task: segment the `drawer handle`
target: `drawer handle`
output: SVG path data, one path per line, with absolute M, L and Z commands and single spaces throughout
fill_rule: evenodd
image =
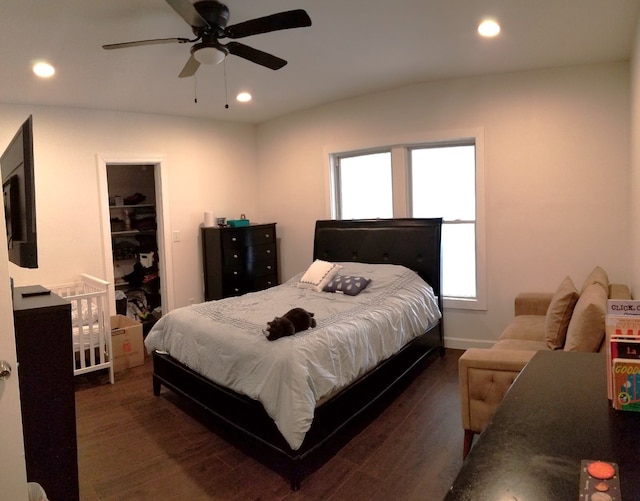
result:
M 272 285 L 272 283 L 273 282 L 269 281 L 268 280 L 267 285 L 271 286 L 269 285 Z
M 236 259 L 238 259 L 238 255 L 236 254 L 234 254 L 233 258 Z
M 266 253 L 269 254 L 270 254 L 270 250 L 267 250 Z
M 265 234 L 266 239 L 267 238 L 270 238 L 270 234 L 266 233 L 268 234 Z
M 268 270 L 271 270 L 272 267 L 269 265 L 267 267 Z
M 234 275 L 238 275 L 238 272 L 236 271 L 233 272 Z
M 237 241 L 236 237 L 232 237 L 232 242 L 236 242 Z
M 235 293 L 236 292 L 239 292 L 239 289 L 238 288 L 234 288 Z

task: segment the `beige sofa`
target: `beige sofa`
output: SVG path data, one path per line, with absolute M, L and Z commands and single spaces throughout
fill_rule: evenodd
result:
M 463 455 L 467 455 L 471 447 L 474 435 L 482 432 L 508 389 L 521 370 L 538 350 L 562 349 L 568 351 L 598 351 L 604 349 L 605 317 L 608 299 L 632 299 L 627 285 L 610 284 L 606 272 L 600 267 L 596 267 L 585 280 L 579 291 L 567 276 L 554 293 L 521 293 L 515 299 L 515 317 L 504 330 L 493 347 L 489 349 L 468 349 L 459 360 L 459 374 L 462 420 L 465 433 Z

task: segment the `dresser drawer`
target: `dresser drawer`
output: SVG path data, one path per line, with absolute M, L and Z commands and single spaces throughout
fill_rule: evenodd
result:
M 276 272 L 276 267 L 275 260 L 271 259 L 272 260 L 256 261 L 247 263 L 247 268 L 246 266 L 248 276 L 255 277 L 273 274 Z
M 225 282 L 223 286 L 223 291 L 224 297 L 236 296 L 244 294 L 253 291 L 249 283 L 244 281 L 238 281 L 236 282 Z
M 244 262 L 231 263 L 223 268 L 223 276 L 224 280 L 249 280 L 253 277 L 271 274 L 276 274 L 276 260 L 272 258 L 267 260 Z
M 239 263 L 244 263 L 274 259 L 276 255 L 276 246 L 275 242 L 270 244 L 260 245 L 256 245 L 248 247 L 230 248 L 223 248 L 223 259 L 225 267 Z
M 225 249 L 239 248 L 271 243 L 275 244 L 275 232 L 273 227 L 260 227 L 256 228 L 227 230 L 226 229 L 222 236 L 222 244 Z
M 278 285 L 278 280 L 276 274 L 270 274 L 263 276 L 257 276 L 254 281 L 254 286 L 255 290 L 261 290 L 269 288 Z

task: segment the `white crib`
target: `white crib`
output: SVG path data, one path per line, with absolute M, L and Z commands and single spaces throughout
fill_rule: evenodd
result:
M 71 283 L 51 286 L 48 287 L 51 291 L 68 300 L 72 306 L 72 322 L 74 361 L 74 375 L 84 374 L 90 372 L 103 369 L 108 369 L 110 382 L 114 384 L 114 375 L 110 318 L 108 304 L 108 287 L 110 283 L 86 274 L 82 274 L 79 280 Z

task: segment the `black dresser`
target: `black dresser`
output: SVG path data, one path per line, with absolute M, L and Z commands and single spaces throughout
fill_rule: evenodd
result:
M 71 314 L 71 303 L 52 293 L 28 297 L 22 295 L 42 290 L 39 286 L 27 287 L 15 287 L 13 294 L 13 303 L 16 345 L 27 479 L 41 484 L 51 501 L 77 501 L 79 497 L 75 402 Z
M 202 227 L 203 264 L 206 301 L 214 300 L 269 288 L 278 284 L 278 266 L 275 223 L 238 227 Z

